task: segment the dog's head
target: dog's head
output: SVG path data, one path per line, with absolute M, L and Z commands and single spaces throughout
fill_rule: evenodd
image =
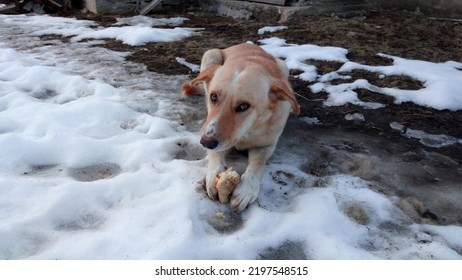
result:
M 238 65 L 227 64 L 223 65 L 213 65 L 204 71 L 195 79 L 190 84 L 196 86 L 203 81 L 206 89 L 206 98 L 208 113 L 207 119 L 201 130 L 201 144 L 206 148 L 218 151 L 226 150 L 234 146 L 243 139 L 250 137 L 252 133 L 263 126 L 271 126 L 273 122 L 278 122 L 277 115 L 282 110 L 289 113 L 291 107 L 294 114 L 299 114 L 300 109 L 287 79 L 278 79 L 268 74 L 266 70 L 257 64 L 243 67 Z

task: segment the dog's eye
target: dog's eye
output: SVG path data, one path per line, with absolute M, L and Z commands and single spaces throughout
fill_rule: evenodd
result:
M 216 93 L 212 93 L 210 96 L 210 99 L 213 104 L 216 104 L 218 101 L 218 95 Z
M 235 112 L 243 112 L 249 109 L 250 107 L 251 106 L 247 103 L 243 103 L 239 104 L 235 109 Z

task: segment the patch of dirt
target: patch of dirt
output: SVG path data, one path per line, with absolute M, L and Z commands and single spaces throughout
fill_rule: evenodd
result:
M 192 63 L 199 64 L 203 53 L 209 48 L 225 48 L 235 44 L 250 41 L 256 42 L 261 39 L 269 37 L 278 37 L 286 39 L 288 43 L 343 47 L 349 50 L 348 59 L 362 64 L 373 65 L 392 65 L 391 59 L 376 54 L 382 53 L 410 59 L 415 59 L 435 62 L 462 61 L 462 23 L 457 21 L 432 19 L 424 16 L 406 12 L 397 12 L 371 13 L 366 16 L 351 18 L 338 18 L 323 16 L 314 16 L 292 21 L 286 24 L 290 28 L 277 32 L 258 35 L 256 30 L 269 24 L 252 20 L 240 21 L 229 18 L 190 12 L 183 10 L 170 10 L 164 14 L 150 15 L 154 17 L 188 17 L 182 27 L 206 28 L 200 34 L 177 42 L 167 43 L 151 43 L 138 47 L 127 46 L 115 40 L 108 40 L 104 46 L 119 51 L 128 51 L 132 53 L 127 59 L 146 64 L 148 70 L 170 75 L 179 74 L 192 74 L 188 68 L 176 62 L 176 57 L 181 57 Z M 387 138 L 400 137 L 398 132 L 389 127 L 391 122 L 397 122 L 411 128 L 433 134 L 444 134 L 462 138 L 462 111 L 436 110 L 411 103 L 396 105 L 393 97 L 364 90 L 358 90 L 358 96 L 362 101 L 382 103 L 387 106 L 380 109 L 370 110 L 351 104 L 338 107 L 327 107 L 322 103 L 327 97 L 326 93 L 312 93 L 309 87 L 312 83 L 303 81 L 295 77 L 297 73 L 293 70 L 290 80 L 295 91 L 303 97 L 297 99 L 301 106 L 301 117 L 315 117 L 326 126 L 334 126 L 382 135 Z M 422 83 L 409 77 L 399 76 L 380 78 L 377 73 L 357 70 L 347 74 L 353 76 L 351 81 L 362 78 L 379 87 L 394 87 L 413 90 L 423 88 Z M 308 61 L 317 68 L 319 75 L 338 70 L 343 63 L 323 61 Z M 461 163 L 462 159 L 462 148 L 460 144 L 439 150 Z M 94 15 L 77 15 L 82 18 L 94 20 L 104 25 L 109 25 L 115 22 L 114 16 Z M 364 115 L 366 121 L 360 122 L 346 121 L 344 115 L 358 112 Z

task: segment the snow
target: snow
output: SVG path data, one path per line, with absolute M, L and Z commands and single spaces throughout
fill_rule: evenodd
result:
M 98 30 L 87 31 L 71 39 L 74 41 L 80 41 L 84 39 L 114 39 L 119 40 L 126 44 L 133 46 L 137 46 L 152 42 L 171 42 L 181 40 L 195 34 L 196 28 L 182 28 L 176 27 L 172 29 L 146 27 L 142 26 L 125 26 L 121 27 L 110 27 Z
M 376 93 L 389 95 L 395 98 L 395 103 L 411 102 L 440 110 L 448 109 L 453 111 L 462 109 L 462 63 L 453 61 L 438 63 L 406 59 L 383 54 L 378 55 L 392 59 L 394 65 L 386 66 L 370 66 L 348 61 L 346 57 L 348 51 L 342 48 L 332 47 L 323 47 L 311 45 L 299 45 L 287 44 L 284 39 L 275 38 L 260 40 L 265 50 L 276 56 L 284 58 L 290 69 L 303 71 L 298 77 L 311 82 L 316 80 L 320 81 L 311 86 L 313 93 L 324 91 L 330 95 L 325 105 L 329 106 L 339 106 L 349 103 L 372 109 L 381 108 L 381 104 L 360 102 L 355 91 L 359 89 L 366 89 Z M 372 85 L 367 80 L 357 80 L 350 83 L 345 83 L 337 85 L 330 85 L 331 81 L 339 79 L 350 79 L 351 76 L 342 74 L 354 70 L 363 70 L 380 73 L 381 80 L 387 76 L 408 76 L 423 83 L 425 88 L 417 90 L 407 90 L 395 88 L 382 88 Z M 311 59 L 344 62 L 343 66 L 336 71 L 318 77 L 315 67 L 308 65 L 303 61 Z
M 118 18 L 117 19 L 117 23 L 114 25 L 121 25 L 138 26 L 143 27 L 164 26 L 164 25 L 171 26 L 180 26 L 186 21 L 190 19 L 181 17 L 169 18 L 153 18 L 145 16 L 132 16 L 134 17 Z
M 258 28 L 257 34 L 262 35 L 265 33 L 270 33 L 284 30 L 288 29 L 288 26 L 265 26 L 267 27 L 263 27 L 259 29 Z
M 13 17 L 4 17 L 2 21 L 6 24 L 14 24 L 20 26 L 34 25 L 39 28 L 33 32 L 33 35 L 59 35 L 71 37 L 72 41 L 77 42 L 86 39 L 114 39 L 119 40 L 126 44 L 134 46 L 142 45 L 151 42 L 171 42 L 180 40 L 197 34 L 198 28 L 183 28 L 179 27 L 169 28 L 153 28 L 152 25 L 179 25 L 186 19 L 182 18 L 175 18 L 168 20 L 156 20 L 141 16 L 128 19 L 124 18 L 119 19 L 115 26 L 105 28 L 97 26 L 95 27 L 94 21 L 80 20 L 69 18 L 64 19 L 48 16 L 42 16 L 43 18 L 23 16 L 17 16 Z M 127 26 L 119 26 L 121 25 L 129 25 Z
M 179 57 L 176 57 L 176 61 L 180 64 L 185 66 L 192 70 L 191 71 L 196 73 L 200 71 L 200 65 L 195 64 L 188 62 L 183 58 Z
M 394 97 L 396 105 L 405 102 L 410 102 L 440 110 L 448 109 L 453 111 L 462 109 L 462 96 L 461 92 L 462 84 L 462 63 L 451 61 L 443 63 L 436 63 L 424 61 L 406 59 L 388 55 L 380 54 L 381 56 L 389 58 L 393 60 L 393 65 L 387 66 L 375 66 L 363 65 L 350 61 L 344 64 L 337 72 L 350 72 L 354 70 L 364 70 L 372 72 L 377 72 L 387 76 L 408 76 L 423 83 L 425 88 L 417 90 L 407 90 L 395 88 L 378 88 L 366 83 L 358 87 Z M 339 91 L 335 88 L 326 90 L 332 95 L 337 95 Z M 342 93 L 347 93 L 349 89 L 343 89 Z M 336 104 L 345 104 L 341 101 Z M 353 103 L 355 102 L 354 97 L 352 97 Z
M 300 118 L 300 119 L 310 125 L 313 125 L 320 124 L 320 120 L 318 118 L 314 117 L 315 118 L 307 117 L 304 117 Z
M 303 45 L 287 44 L 285 39 L 275 37 L 269 38 L 258 41 L 263 44 L 263 49 L 275 56 L 282 58 L 284 58 L 289 69 L 298 70 L 302 72 L 298 77 L 307 81 L 313 81 L 317 78 L 316 68 L 313 66 L 306 63 L 305 61 L 312 59 L 332 61 L 342 61 L 346 62 L 347 60 L 346 56 L 348 52 L 347 49 L 335 47 L 324 47 L 308 44 Z
M 0 259 L 255 259 L 269 249 L 294 244 L 303 250 L 305 257 L 315 259 L 461 259 L 462 227 L 416 224 L 395 205 L 395 198 L 370 189 L 368 181 L 352 175 L 340 174 L 325 176 L 320 183 L 317 177 L 302 171 L 292 164 L 298 160 L 276 153 L 267 166 L 258 200 L 240 215 L 230 212 L 229 207 L 210 200 L 197 184 L 205 177 L 206 165 L 205 151 L 198 145 L 199 130 L 190 131 L 180 122 L 186 108 L 178 92 L 179 85 L 188 77 L 159 75 L 147 72 L 144 66 L 125 61 L 126 54 L 91 45 L 98 41 L 81 40 L 113 37 L 133 45 L 191 36 L 194 31 L 182 28 L 164 29 L 159 33 L 149 26 L 154 24 L 145 18 L 135 17 L 118 21 L 125 26 L 103 28 L 90 21 L 44 16 L 0 16 L 0 146 L 3 152 L 0 167 Z M 427 106 L 440 107 L 461 108 L 460 71 L 461 64 L 453 62 L 439 64 L 394 58 L 395 65 L 382 67 L 354 65 L 346 58 L 347 50 L 342 48 L 286 44 L 283 39 L 272 38 L 261 41 L 267 51 L 285 59 L 291 69 L 301 70 L 300 78 L 318 82 L 313 86 L 317 91 L 329 91 L 328 105 L 335 106 L 348 102 L 374 109 L 377 105 L 359 102 L 353 90 L 372 86 L 362 79 L 336 88 L 316 73 L 315 67 L 305 61 L 310 59 L 346 62 L 342 70 L 360 68 L 388 75 L 404 74 L 422 80 L 427 88 L 420 90 Z M 419 104 L 423 101 L 412 93 L 381 88 L 385 94 L 393 94 L 399 102 L 410 100 Z M 71 36 L 70 42 L 50 41 L 45 47 L 38 36 L 44 34 Z M 429 87 L 435 93 L 433 102 L 426 92 Z M 276 183 L 276 178 L 287 183 L 284 187 Z M 308 123 L 317 124 L 318 120 L 307 118 Z M 28 34 L 27 38 L 19 43 L 22 34 Z M 176 18 L 173 24 L 182 24 Z
M 436 63 L 414 60 L 408 60 L 392 56 L 382 55 L 393 59 L 394 63 L 392 66 L 362 66 L 351 62 L 343 66 L 339 71 L 358 69 L 364 69 L 369 71 L 378 72 L 391 76 L 394 75 L 406 75 L 411 77 L 424 83 L 425 89 L 415 91 L 409 90 L 404 90 L 393 88 L 386 88 L 382 89 L 383 93 L 395 97 L 395 102 L 399 104 L 410 101 L 420 105 L 434 108 L 440 110 L 446 109 L 453 110 L 461 110 L 462 98 L 460 91 L 462 84 L 461 72 L 462 64 L 451 61 L 443 63 Z M 438 92 L 438 95 L 435 96 L 434 92 Z
M 364 115 L 359 113 L 352 113 L 354 114 L 349 114 L 345 115 L 345 119 L 349 121 L 356 121 L 354 120 L 360 121 L 364 121 L 365 119 Z
M 374 91 L 377 87 L 370 84 L 367 80 L 359 79 L 355 81 L 350 83 L 345 83 L 336 85 L 332 85 L 321 82 L 315 84 L 311 86 L 312 93 L 318 93 L 322 91 L 327 91 L 329 95 L 328 99 L 324 103 L 324 105 L 329 106 L 341 106 L 349 103 L 360 106 L 366 109 L 376 109 L 384 107 L 384 105 L 379 103 L 373 102 L 365 102 L 360 100 L 355 90 L 358 89 L 368 89 Z

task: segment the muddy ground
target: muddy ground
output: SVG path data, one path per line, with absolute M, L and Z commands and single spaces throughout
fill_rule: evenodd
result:
M 462 224 L 462 147 L 461 143 L 438 149 L 422 145 L 418 140 L 405 138 L 400 132 L 391 128 L 390 123 L 397 122 L 407 127 L 433 134 L 442 134 L 462 138 L 462 111 L 437 110 L 410 103 L 396 105 L 391 97 L 362 90 L 358 92 L 359 98 L 368 102 L 378 102 L 387 105 L 381 109 L 367 110 L 355 105 L 328 107 L 322 105 L 328 94 L 313 94 L 309 88 L 309 83 L 293 77 L 298 73 L 292 71 L 291 80 L 294 90 L 305 98 L 297 98 L 301 106 L 301 116 L 291 117 L 278 149 L 275 154 L 276 159 L 286 153 L 307 158 L 299 168 L 304 172 L 321 177 L 338 172 L 352 174 L 372 182 L 371 187 L 383 193 L 400 198 L 397 203 L 414 221 L 443 224 Z M 105 47 L 119 51 L 128 51 L 132 53 L 127 59 L 147 65 L 147 70 L 169 75 L 186 74 L 195 77 L 188 68 L 176 62 L 176 56 L 199 65 L 202 54 L 209 48 L 225 48 L 234 44 L 276 36 L 286 39 L 290 43 L 343 47 L 349 50 L 348 60 L 370 65 L 390 65 L 392 61 L 375 54 L 383 53 L 401 57 L 435 62 L 462 61 L 462 21 L 430 18 L 425 16 L 401 11 L 382 13 L 372 13 L 365 16 L 350 18 L 339 18 L 320 16 L 299 19 L 283 24 L 290 26 L 287 30 L 261 35 L 256 34 L 259 28 L 277 23 L 251 20 L 243 21 L 183 10 L 171 10 L 162 14 L 151 14 L 152 17 L 180 16 L 190 18 L 182 26 L 206 28 L 198 35 L 174 43 L 152 43 L 138 47 L 127 46 L 115 40 L 106 41 Z M 380 79 L 377 74 L 364 71 L 354 71 L 353 79 L 363 78 L 376 85 L 406 89 L 418 89 L 423 87 L 422 83 L 409 77 L 399 76 Z M 336 70 L 342 65 L 337 62 L 311 61 L 321 75 Z M 115 22 L 116 16 L 78 14 L 77 17 L 94 20 L 103 25 L 109 25 Z M 362 113 L 366 121 L 346 121 L 344 116 L 351 113 Z M 304 117 L 317 118 L 321 123 L 310 127 L 299 120 Z M 201 101 L 184 99 L 193 106 L 202 105 Z M 284 174 L 288 181 L 292 174 Z M 202 113 L 196 118 L 205 117 Z

